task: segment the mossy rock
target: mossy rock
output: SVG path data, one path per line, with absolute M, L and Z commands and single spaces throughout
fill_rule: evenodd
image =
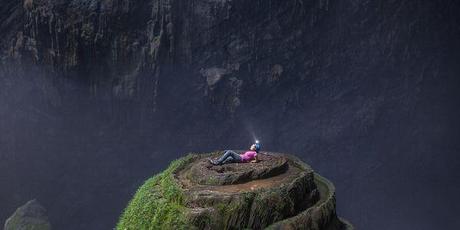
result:
M 207 161 L 208 157 L 218 156 L 222 152 L 214 152 L 205 154 L 190 154 L 173 162 L 166 170 L 148 180 L 139 189 L 122 214 L 117 225 L 117 230 L 140 229 L 261 229 L 265 228 L 280 229 L 290 228 L 295 229 L 343 229 L 344 224 L 337 216 L 335 210 L 335 196 L 332 184 L 313 172 L 310 166 L 302 162 L 294 156 L 287 154 L 264 152 L 262 158 L 267 160 L 263 164 L 255 163 L 235 163 L 218 167 L 232 167 L 231 172 L 244 174 L 251 171 L 251 179 L 237 180 L 229 184 L 219 184 L 224 180 L 214 183 L 207 183 L 205 179 L 213 177 L 207 176 L 206 169 L 216 172 L 213 178 L 219 178 L 219 170 L 214 170 Z M 296 224 L 301 223 L 305 218 L 308 228 L 299 228 Z M 199 180 L 190 176 L 198 172 L 202 173 Z M 228 174 L 229 170 L 220 170 L 221 174 Z
M 5 223 L 4 230 L 51 230 L 51 225 L 46 214 L 45 208 L 36 200 L 31 200 L 24 205 L 20 207 L 14 212 L 12 216 L 7 219 Z

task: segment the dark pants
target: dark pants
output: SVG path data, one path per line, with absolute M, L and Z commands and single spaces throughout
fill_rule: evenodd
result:
M 240 155 L 235 152 L 231 150 L 225 150 L 224 153 L 224 155 L 217 160 L 218 165 L 219 164 L 232 163 L 242 162 L 242 159 Z

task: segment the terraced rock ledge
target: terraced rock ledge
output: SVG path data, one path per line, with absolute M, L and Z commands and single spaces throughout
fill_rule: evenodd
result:
M 269 152 L 261 152 L 258 163 L 234 163 L 217 166 L 212 165 L 207 161 L 208 157 L 214 158 L 220 156 L 222 152 L 218 151 L 213 153 L 201 154 L 190 154 L 173 162 L 165 171 L 147 180 L 145 184 L 141 186 L 121 216 L 116 229 L 259 229 L 295 229 L 332 230 L 353 229 L 349 223 L 337 217 L 335 206 L 335 189 L 332 183 L 314 172 L 311 167 L 293 155 Z

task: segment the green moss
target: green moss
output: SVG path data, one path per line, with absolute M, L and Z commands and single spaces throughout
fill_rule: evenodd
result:
M 219 213 L 220 218 L 222 221 L 221 226 L 224 228 L 222 229 L 227 229 L 227 225 L 232 214 L 236 213 L 240 205 L 236 202 L 230 202 L 229 204 L 219 203 L 216 207 Z
M 218 178 L 212 177 L 214 176 L 209 176 L 206 181 L 205 184 L 212 185 L 218 184 L 219 181 Z
M 190 154 L 185 157 L 173 161 L 167 169 L 151 178 L 146 181 L 138 190 L 122 214 L 116 227 L 117 230 L 152 229 L 188 229 L 184 215 L 186 208 L 184 205 L 184 198 L 183 191 L 175 181 L 173 177 L 174 171 L 183 166 L 195 155 Z
M 211 226 L 213 224 L 212 220 L 212 216 L 211 218 L 210 213 L 205 212 L 195 218 L 194 223 L 194 225 L 199 229 L 203 229 L 207 227 L 205 226 Z

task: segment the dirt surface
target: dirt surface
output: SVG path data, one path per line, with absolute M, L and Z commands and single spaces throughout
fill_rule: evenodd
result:
M 239 184 L 255 180 L 272 177 L 286 172 L 288 168 L 288 164 L 286 158 L 280 156 L 262 153 L 258 153 L 258 162 L 254 163 L 229 163 L 222 165 L 212 165 L 205 156 L 204 158 L 194 162 L 186 173 L 186 177 L 197 184 L 208 185 L 222 185 Z M 218 158 L 223 154 L 219 152 L 213 155 L 209 158 Z
M 257 163 L 233 163 L 220 166 L 213 166 L 208 162 L 207 157 L 201 158 L 189 164 L 189 166 L 178 172 L 176 176 L 182 185 L 184 190 L 195 191 L 201 190 L 212 193 L 236 193 L 280 186 L 284 183 L 290 182 L 295 178 L 297 178 L 306 172 L 297 167 L 288 159 L 280 155 L 266 154 L 259 154 L 260 161 Z M 252 174 L 254 178 L 259 178 L 263 175 L 274 175 L 274 176 L 258 179 L 253 179 L 245 182 L 237 181 L 240 183 L 221 185 L 208 185 L 200 183 L 199 182 L 216 175 L 226 177 L 230 173 L 243 173 Z M 199 180 L 190 177 L 190 171 L 198 169 L 199 167 L 201 174 Z M 267 174 L 267 172 L 272 172 L 272 174 Z

